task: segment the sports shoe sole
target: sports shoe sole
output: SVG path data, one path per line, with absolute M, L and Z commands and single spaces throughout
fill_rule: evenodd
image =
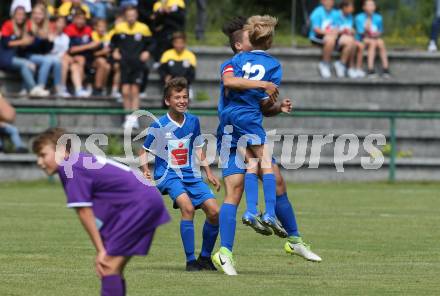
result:
M 272 235 L 272 230 L 271 232 L 269 228 L 268 230 L 261 229 L 257 227 L 248 219 L 242 219 L 242 223 L 247 226 L 251 227 L 256 232 L 260 234 L 265 236 L 269 236 Z
M 287 237 L 287 233 L 283 230 L 279 229 L 278 227 L 273 225 L 273 224 L 263 220 L 262 223 L 266 226 L 273 230 L 274 234 L 281 238 L 285 238 Z

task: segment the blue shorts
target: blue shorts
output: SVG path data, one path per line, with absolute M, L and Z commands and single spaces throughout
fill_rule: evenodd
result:
M 236 148 L 231 148 L 230 151 L 229 157 L 227 157 L 227 155 L 221 157 L 222 174 L 223 178 L 227 177 L 231 175 L 240 174 L 245 174 L 246 172 L 246 165 L 242 156 L 240 153 L 238 153 Z M 276 159 L 272 156 L 272 163 L 276 164 Z
M 185 181 L 178 178 L 173 178 L 173 179 L 162 181 L 157 187 L 162 194 L 168 194 L 173 202 L 173 208 L 177 209 L 179 208 L 176 203 L 176 199 L 183 193 L 187 193 L 193 205 L 196 209 L 200 208 L 203 203 L 207 200 L 215 197 L 214 193 L 209 187 L 203 180 Z
M 237 147 L 240 138 L 244 136 L 248 136 L 247 141 L 239 145 L 262 145 L 266 143 L 266 133 L 262 125 L 263 118 L 261 112 L 244 108 L 240 106 L 231 106 L 222 112 L 220 121 L 222 126 L 232 125 L 233 129 L 232 134 L 232 147 Z

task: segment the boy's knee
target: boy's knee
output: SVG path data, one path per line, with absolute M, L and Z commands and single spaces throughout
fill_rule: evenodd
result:
M 194 216 L 195 212 L 195 208 L 190 204 L 185 204 L 180 207 L 182 214 L 182 216 L 189 218 L 192 218 Z
M 219 218 L 219 211 L 217 207 L 212 207 L 207 210 L 206 215 L 208 219 L 211 223 L 217 223 Z
M 385 43 L 384 43 L 383 39 L 378 39 L 377 42 L 377 46 L 381 48 L 384 48 L 385 47 Z

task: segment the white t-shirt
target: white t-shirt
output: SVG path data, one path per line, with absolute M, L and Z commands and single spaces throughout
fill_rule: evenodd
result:
M 57 56 L 61 58 L 64 54 L 69 48 L 70 38 L 64 33 L 61 34 L 56 36 L 53 42 L 54 44 L 52 49 L 50 53 L 52 55 Z

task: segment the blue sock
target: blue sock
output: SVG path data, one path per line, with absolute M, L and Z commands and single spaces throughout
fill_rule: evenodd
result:
M 207 221 L 205 221 L 203 229 L 203 240 L 201 252 L 201 256 L 204 257 L 211 257 L 212 252 L 214 248 L 219 231 L 219 225 L 215 225 L 211 224 Z
M 181 220 L 180 227 L 180 231 L 187 262 L 197 259 L 195 257 L 195 243 L 194 226 L 193 221 L 189 220 Z
M 265 203 L 266 211 L 270 216 L 275 217 L 276 192 L 276 182 L 275 175 L 273 174 L 264 174 L 262 178 L 263 182 L 263 187 Z
M 108 275 L 110 276 L 106 276 L 102 277 L 101 282 L 101 296 L 125 296 L 124 285 L 122 277 L 119 275 Z
M 287 232 L 289 236 L 295 236 L 300 237 L 297 224 L 295 215 L 294 210 L 287 196 L 287 193 L 277 196 L 276 203 L 276 215 Z
M 236 219 L 237 207 L 236 205 L 224 203 L 221 207 L 220 212 L 219 221 L 220 227 L 220 232 L 221 246 L 226 248 L 232 252 L 234 242 L 236 226 Z
M 246 173 L 245 175 L 244 188 L 246 195 L 246 199 L 247 211 L 248 211 L 253 214 L 257 214 L 258 212 L 257 208 L 258 200 L 258 178 L 256 174 L 250 173 Z

